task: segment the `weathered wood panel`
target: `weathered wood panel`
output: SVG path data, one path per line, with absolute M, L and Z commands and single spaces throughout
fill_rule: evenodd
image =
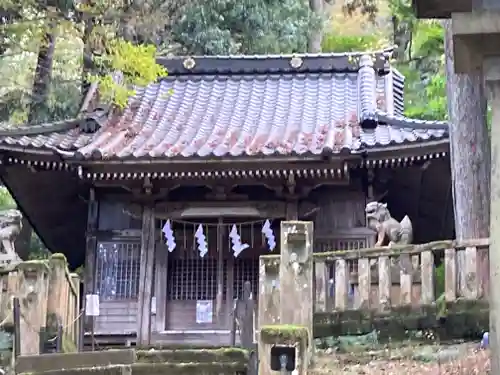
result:
M 330 234 L 340 229 L 360 227 L 365 227 L 365 216 L 364 211 L 366 203 L 366 199 L 364 193 L 360 190 L 354 191 L 339 187 L 321 187 L 315 194 L 320 209 L 317 213 L 314 220 L 315 232 L 317 237 Z
M 137 301 L 124 301 L 118 300 L 116 301 L 100 301 L 100 316 L 95 318 L 94 329 L 96 334 L 101 335 L 123 335 L 137 333 L 137 323 L 138 305 Z
M 212 299 L 212 304 L 213 308 L 212 313 L 212 323 L 196 323 L 196 300 L 168 300 L 166 306 L 166 311 L 167 321 L 166 330 L 215 330 L 219 329 L 230 330 L 230 323 L 229 321 L 217 319 L 216 310 L 216 301 Z M 226 303 L 223 301 L 222 306 L 223 312 L 226 308 Z

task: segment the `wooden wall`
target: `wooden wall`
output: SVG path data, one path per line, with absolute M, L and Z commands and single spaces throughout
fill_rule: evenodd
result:
M 394 170 L 389 186 L 389 192 L 386 200 L 393 216 L 400 221 L 407 214 L 412 221 L 414 229 L 414 243 L 423 243 L 444 239 L 454 239 L 453 203 L 451 193 L 451 177 L 448 158 L 434 160 L 427 164 Z
M 311 194 L 313 199 L 317 202 L 319 209 L 314 219 L 315 231 L 315 235 L 319 236 L 346 229 L 352 228 L 365 227 L 365 218 L 364 211 L 366 203 L 365 195 L 361 189 L 323 186 L 317 189 Z

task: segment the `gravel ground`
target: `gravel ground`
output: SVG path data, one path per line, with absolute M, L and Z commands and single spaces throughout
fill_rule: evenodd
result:
M 450 375 L 454 374 L 461 375 L 485 375 L 490 373 L 489 350 L 477 350 L 478 344 L 459 344 L 461 345 L 445 346 L 440 347 L 432 345 L 413 348 L 409 347 L 400 349 L 374 351 L 361 354 L 341 354 L 325 352 L 316 353 L 314 375 L 331 375 L 335 374 L 356 375 L 393 375 Z

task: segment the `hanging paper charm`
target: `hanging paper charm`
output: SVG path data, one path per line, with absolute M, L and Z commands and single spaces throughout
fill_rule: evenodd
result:
M 275 237 L 273 231 L 271 227 L 271 224 L 269 220 L 266 220 L 262 228 L 262 233 L 265 237 L 268 245 L 269 251 L 273 251 L 276 246 L 276 242 Z
M 198 247 L 198 250 L 201 258 L 202 258 L 206 255 L 208 251 L 208 247 L 206 239 L 206 237 L 203 232 L 203 228 L 201 224 L 200 224 L 197 229 L 195 233 L 195 236 Z
M 231 240 L 233 253 L 234 253 L 234 257 L 238 257 L 239 254 L 244 250 L 250 247 L 249 246 L 249 245 L 241 242 L 241 238 L 237 231 L 236 225 L 233 225 L 231 230 L 229 234 L 229 236 Z
M 162 227 L 162 231 L 164 234 L 166 239 L 166 243 L 168 251 L 171 252 L 175 249 L 176 245 L 173 230 L 172 231 L 170 220 L 167 220 L 163 228 Z

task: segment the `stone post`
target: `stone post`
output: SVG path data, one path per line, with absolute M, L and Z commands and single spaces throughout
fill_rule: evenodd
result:
M 19 279 L 19 290 L 17 294 L 20 302 L 20 355 L 35 354 L 39 354 L 40 344 L 40 331 L 45 325 L 47 317 L 47 306 L 49 283 L 49 268 L 46 262 L 42 261 L 29 261 L 20 263 L 17 267 Z
M 280 270 L 279 274 L 280 278 L 280 323 L 288 325 L 299 325 L 305 327 L 308 331 L 309 335 L 308 340 L 308 346 L 312 349 L 313 339 L 312 335 L 313 317 L 313 305 L 314 301 L 313 294 L 313 222 L 289 221 L 281 223 L 281 255 Z
M 259 324 L 260 328 L 259 339 L 259 375 L 271 374 L 271 368 L 278 360 L 271 355 L 272 348 L 285 348 L 288 354 L 290 348 L 295 354 L 297 375 L 306 375 L 311 364 L 313 351 L 313 305 L 314 301 L 313 290 L 313 222 L 287 221 L 281 223 L 281 254 L 279 262 L 279 283 L 276 283 L 271 271 L 277 259 L 261 257 L 261 271 L 259 309 Z M 279 292 L 279 302 L 272 298 L 272 291 Z M 279 316 L 276 320 L 273 307 L 277 307 Z
M 484 58 L 483 70 L 488 93 L 489 104 L 492 109 L 491 140 L 491 189 L 490 212 L 490 245 L 489 249 L 490 277 L 489 285 L 500 285 L 500 56 Z M 491 349 L 491 353 L 499 353 L 500 347 L 500 288 L 494 287 L 489 290 L 490 316 L 490 323 L 489 342 Z M 500 356 L 493 354 L 491 356 L 491 374 L 496 375 L 500 374 Z

